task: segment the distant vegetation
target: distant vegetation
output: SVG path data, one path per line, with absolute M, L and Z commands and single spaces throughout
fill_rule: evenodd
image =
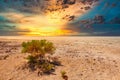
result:
M 61 71 L 61 76 L 64 80 L 68 80 L 68 76 L 66 75 L 66 71 Z
M 50 56 L 53 55 L 55 51 L 55 47 L 52 42 L 50 42 L 46 40 L 33 40 L 28 42 L 23 42 L 22 45 L 23 49 L 22 47 L 22 53 L 27 53 L 31 54 L 27 57 L 28 63 L 28 65 L 31 70 L 36 70 L 38 71 L 38 75 L 41 75 L 45 73 L 45 74 L 49 74 L 55 70 L 55 66 L 58 65 L 60 65 L 60 63 L 57 58 L 53 57 Z

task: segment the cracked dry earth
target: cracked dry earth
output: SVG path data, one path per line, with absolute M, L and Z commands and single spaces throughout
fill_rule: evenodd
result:
M 0 80 L 62 80 L 60 72 L 64 70 L 65 72 L 66 70 L 69 80 L 120 80 L 120 38 L 118 37 L 26 37 L 11 37 L 9 38 L 4 37 L 0 38 Z M 62 66 L 58 66 L 55 71 L 54 74 L 41 76 L 37 76 L 36 72 L 31 72 L 27 69 L 23 69 L 19 67 L 23 65 L 26 63 L 26 59 L 24 58 L 28 55 L 24 54 L 21 54 L 21 43 L 24 41 L 32 40 L 33 39 L 46 39 L 53 42 L 57 48 L 55 53 L 53 56 L 59 57 L 59 59 L 61 62 Z

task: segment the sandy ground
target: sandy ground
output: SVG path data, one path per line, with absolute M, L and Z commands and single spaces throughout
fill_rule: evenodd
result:
M 0 80 L 62 80 L 60 72 L 64 70 L 65 71 L 66 71 L 69 78 L 69 80 L 120 80 L 120 37 L 0 37 Z M 21 53 L 21 43 L 24 41 L 32 40 L 33 39 L 46 39 L 53 42 L 57 48 L 55 53 L 54 56 L 57 56 L 61 62 L 62 64 L 62 66 L 60 66 L 56 67 L 56 72 L 55 70 L 54 74 L 41 76 L 37 76 L 36 72 L 31 72 L 27 69 L 21 69 L 20 66 L 26 63 L 26 58 L 25 60 L 26 55 Z

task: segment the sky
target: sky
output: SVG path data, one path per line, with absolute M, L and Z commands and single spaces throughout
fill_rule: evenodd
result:
M 72 36 L 116 36 L 120 36 L 120 0 L 0 0 L 0 36 L 65 36 L 63 35 Z

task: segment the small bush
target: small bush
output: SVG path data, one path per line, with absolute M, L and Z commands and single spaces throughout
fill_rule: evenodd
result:
M 66 73 L 65 71 L 61 71 L 61 75 L 62 77 L 67 74 Z
M 52 42 L 50 42 L 46 40 L 33 40 L 28 42 L 23 42 L 22 44 L 23 50 L 22 48 L 22 53 L 30 53 L 30 54 L 27 58 L 29 66 L 32 70 L 41 70 L 39 71 L 38 72 L 38 73 L 42 71 L 42 73 L 52 73 L 50 72 L 54 71 L 55 65 L 57 65 L 58 59 L 56 62 L 55 58 L 52 59 L 51 57 L 52 61 L 52 62 L 44 56 L 47 54 L 51 54 L 50 55 L 54 54 L 55 48 Z
M 68 80 L 68 76 L 67 76 L 65 71 L 61 71 L 61 76 L 64 80 Z
M 46 40 L 33 40 L 29 42 L 23 42 L 22 44 L 23 50 L 22 48 L 22 53 L 31 53 L 32 56 L 38 56 L 41 57 L 39 56 L 43 57 L 46 55 L 44 54 L 48 54 L 47 53 L 52 55 L 54 53 L 55 49 L 55 48 L 52 42 L 50 42 Z

